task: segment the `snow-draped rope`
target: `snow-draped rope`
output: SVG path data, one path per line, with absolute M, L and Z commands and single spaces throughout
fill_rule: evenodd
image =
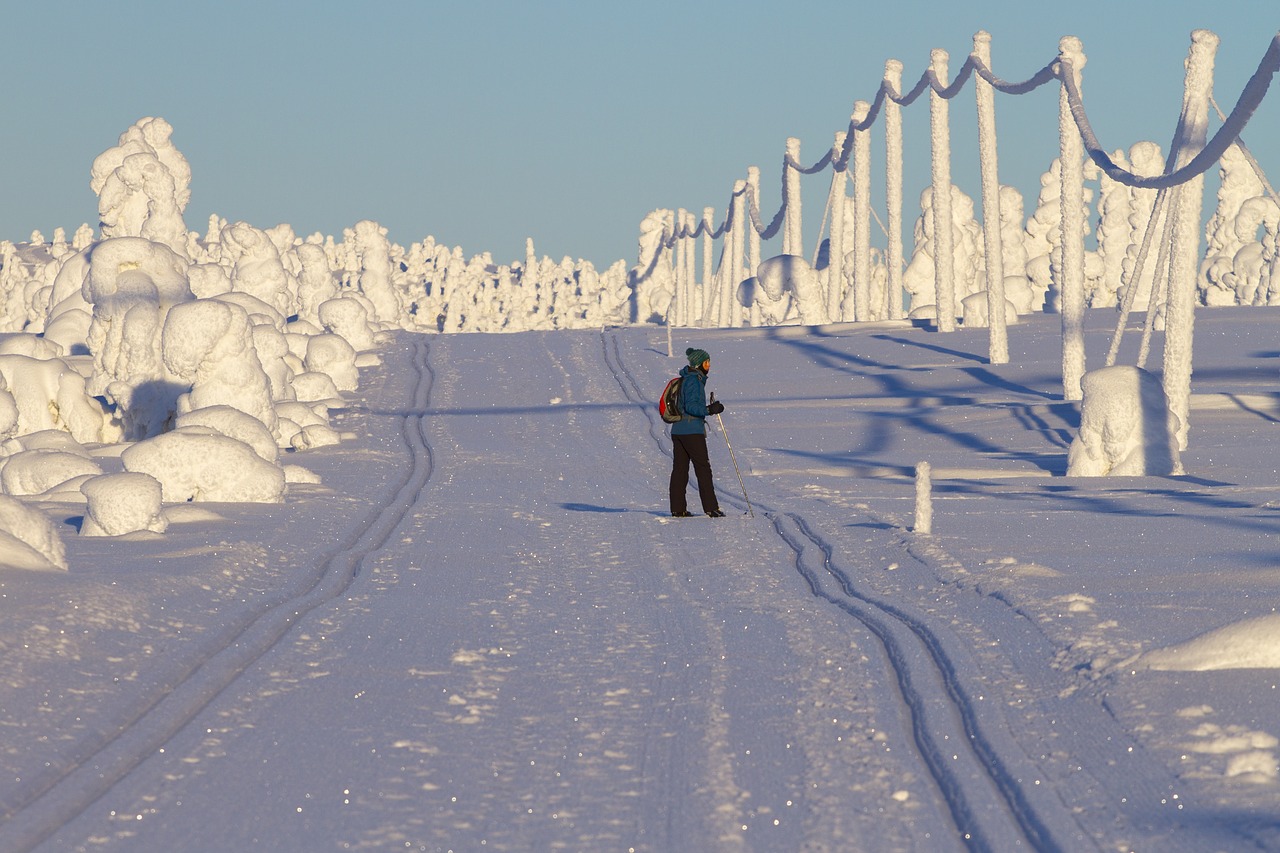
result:
M 1144 189 L 1159 189 L 1179 186 L 1207 172 L 1218 160 L 1227 147 L 1239 137 L 1268 92 L 1271 82 L 1280 69 L 1280 33 L 1272 38 L 1255 72 L 1246 84 L 1235 106 L 1215 135 L 1195 157 L 1181 167 L 1156 176 L 1140 176 L 1115 164 L 1097 138 L 1089 120 L 1068 59 L 1058 56 L 1024 81 L 1010 82 L 996 76 L 975 53 L 971 53 L 950 85 L 942 85 L 930 66 L 905 95 L 883 79 L 862 122 L 850 120 L 845 143 L 839 154 L 829 148 L 815 164 L 806 166 L 788 155 L 783 158 L 783 184 L 788 168 L 809 176 L 829 167 L 845 171 L 852 155 L 854 131 L 866 131 L 876 122 L 886 98 L 903 107 L 912 104 L 928 89 L 946 100 L 956 97 L 975 73 L 1001 93 L 1013 95 L 1027 94 L 1056 79 L 1066 90 L 1072 115 L 1088 156 L 1111 179 L 1130 187 Z M 720 226 L 709 232 L 705 219 L 692 229 L 682 225 L 664 231 L 661 248 L 671 248 L 677 240 L 707 234 L 716 240 L 734 227 L 733 202 L 741 192 L 734 192 L 731 196 L 725 219 Z M 755 192 L 749 185 L 746 190 L 748 219 L 761 238 L 767 240 L 775 236 L 785 218 L 787 206 L 784 192 L 780 208 L 767 226 L 763 222 Z M 657 262 L 656 253 L 645 276 L 651 273 Z
M 1142 177 L 1116 165 L 1106 153 L 1097 139 L 1087 117 L 1082 99 L 1070 71 L 1070 61 L 1064 58 L 1060 59 L 1058 75 L 1067 91 L 1073 117 L 1091 159 L 1113 180 L 1134 188 L 1157 189 L 1173 187 L 1187 182 L 1203 174 L 1217 162 L 1228 146 L 1238 138 L 1264 98 L 1275 75 L 1280 69 L 1280 33 L 1272 40 L 1257 69 L 1245 86 L 1235 106 L 1215 135 L 1196 156 L 1182 167 L 1157 176 Z

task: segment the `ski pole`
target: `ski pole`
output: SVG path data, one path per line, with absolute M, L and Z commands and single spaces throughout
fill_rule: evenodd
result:
M 735 455 L 724 425 L 722 416 L 717 412 L 717 419 L 726 442 L 736 474 L 739 480 L 748 509 L 748 514 L 754 519 L 754 513 L 748 496 L 745 487 L 741 473 L 737 464 Z M 712 394 L 711 399 L 714 403 L 714 394 Z

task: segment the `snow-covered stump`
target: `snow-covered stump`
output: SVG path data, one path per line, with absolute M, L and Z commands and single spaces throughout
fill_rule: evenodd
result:
M 1067 476 L 1168 476 L 1183 474 L 1177 443 L 1178 416 L 1171 411 L 1159 380 L 1149 372 L 1135 366 L 1117 365 L 1089 372 L 1084 376 L 1080 431 L 1069 449 Z
M 801 140 L 790 136 L 786 141 L 786 157 L 784 161 L 784 196 L 785 214 L 782 238 L 782 250 L 784 254 L 803 255 L 802 220 L 800 173 L 791 163 L 799 163 Z
M 913 531 L 918 534 L 932 534 L 932 504 L 931 465 L 926 460 L 917 464 L 915 471 L 915 513 Z
M 169 526 L 162 509 L 162 488 L 159 481 L 147 474 L 135 472 L 125 472 L 94 477 L 81 485 L 81 491 L 87 499 L 87 510 L 80 529 L 81 536 L 116 536 L 139 532 L 163 533 Z
M 1071 109 L 1066 83 L 1060 89 L 1060 171 L 1062 303 L 1062 353 L 1064 400 L 1081 400 L 1081 380 L 1085 371 L 1083 331 L 1085 302 L 1084 293 L 1084 256 L 1085 208 L 1083 200 L 1084 171 L 1083 167 L 1084 149 Z M 1072 35 L 1060 39 L 1060 59 L 1068 63 L 1076 86 L 1080 88 L 1080 72 L 1086 61 L 1080 40 Z
M 845 230 L 846 190 L 848 176 L 847 169 L 833 169 L 828 205 L 830 212 L 830 220 L 828 250 L 828 263 L 826 271 L 826 302 L 829 316 L 834 319 L 840 317 L 840 306 L 844 296 L 844 263 L 845 257 L 844 234 Z M 844 130 L 835 133 L 832 154 L 837 161 L 843 151 L 847 134 Z
M 1182 451 L 1187 448 L 1193 334 L 1204 177 L 1201 173 L 1177 189 L 1172 213 L 1173 219 L 1172 255 L 1170 263 L 1163 373 L 1164 388 L 1172 413 L 1178 417 L 1177 445 Z M 1215 33 L 1202 29 L 1194 31 L 1186 69 L 1183 109 L 1179 125 L 1181 135 L 1175 167 L 1181 167 L 1192 160 L 1204 147 L 1206 141 L 1209 101 L 1212 89 L 1214 61 L 1219 39 Z
M 887 234 L 886 263 L 888 272 L 887 289 L 887 319 L 901 319 L 903 312 L 902 277 L 903 263 L 902 222 L 903 198 L 903 150 L 901 106 L 891 98 L 884 101 L 886 152 L 886 188 Z M 903 65 L 899 60 L 891 59 L 885 63 L 884 81 L 896 95 L 901 95 L 901 85 Z
M 853 279 L 854 311 L 852 315 L 845 311 L 844 320 L 869 321 L 873 319 L 870 302 L 871 275 L 870 223 L 871 217 L 870 194 L 870 128 L 854 131 L 853 161 L 855 166 L 854 176 Z M 852 117 L 855 123 L 863 124 L 869 115 L 870 105 L 866 100 L 855 101 Z
M 975 80 L 978 121 L 978 133 L 982 189 L 983 227 L 985 256 L 987 323 L 989 330 L 989 361 L 993 364 L 1004 364 L 1009 362 L 1003 263 L 1002 226 L 994 95 L 994 89 L 988 81 L 979 75 Z M 991 34 L 980 30 L 973 38 L 974 53 L 989 70 L 991 63 Z
M 934 224 L 934 265 L 938 331 L 943 332 L 955 331 L 954 239 L 952 229 L 950 155 L 949 105 L 936 88 L 930 91 L 930 118 L 932 150 L 932 210 Z M 934 49 L 931 53 L 931 70 L 938 88 L 946 87 L 948 79 L 948 52 L 942 49 Z

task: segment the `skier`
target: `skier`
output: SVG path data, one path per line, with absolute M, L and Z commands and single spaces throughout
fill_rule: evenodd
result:
M 692 461 L 703 511 L 711 518 L 725 517 L 725 513 L 720 509 L 713 483 L 706 439 L 705 417 L 725 411 L 723 404 L 713 398 L 711 404 L 707 404 L 705 385 L 710 366 L 710 355 L 704 350 L 691 347 L 685 351 L 690 365 L 679 370 L 683 379 L 680 398 L 682 419 L 671 427 L 673 446 L 673 467 L 670 479 L 670 509 L 673 517 L 693 517 L 688 510 L 686 491 L 689 480 L 689 465 Z

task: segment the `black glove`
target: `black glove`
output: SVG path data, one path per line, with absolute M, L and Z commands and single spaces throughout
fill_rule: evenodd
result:
M 723 412 L 725 408 L 723 404 L 720 401 L 714 400 L 707 406 L 707 411 L 709 415 L 717 415 Z

